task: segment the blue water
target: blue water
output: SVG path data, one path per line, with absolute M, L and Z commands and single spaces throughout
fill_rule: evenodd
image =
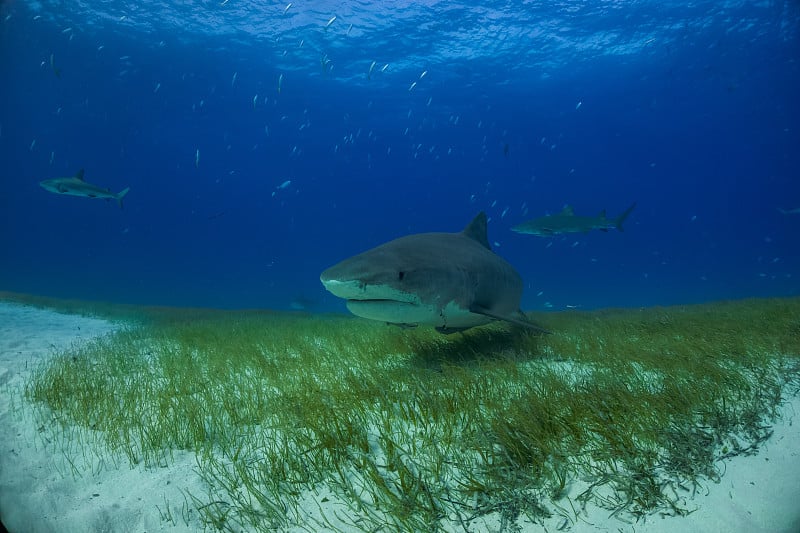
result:
M 795 1 L 597 2 L 311 2 L 215 1 L 4 1 L 0 12 L 0 289 L 53 296 L 145 304 L 345 310 L 319 283 L 319 272 L 340 259 L 406 233 L 461 230 L 480 209 L 489 214 L 489 241 L 525 278 L 525 309 L 663 305 L 745 297 L 800 295 L 800 214 L 781 214 L 778 209 L 800 208 L 800 5 Z M 635 201 L 637 205 L 624 230 L 543 238 L 510 232 L 513 225 L 573 205 L 577 214 L 616 216 Z M 40 180 L 73 175 L 82 167 L 87 181 L 118 191 L 130 186 L 122 211 L 116 203 L 57 195 L 39 188 Z

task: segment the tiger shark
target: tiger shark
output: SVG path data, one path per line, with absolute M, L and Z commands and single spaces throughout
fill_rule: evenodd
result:
M 123 205 L 123 198 L 129 192 L 130 188 L 126 188 L 115 194 L 108 189 L 97 186 L 84 181 L 84 170 L 80 169 L 76 175 L 72 177 L 67 177 L 44 180 L 39 183 L 42 188 L 52 193 L 82 197 L 91 198 L 99 198 L 108 200 L 113 199 L 117 201 L 122 209 Z
M 529 322 L 519 308 L 523 287 L 522 278 L 511 265 L 491 250 L 487 236 L 487 217 L 481 211 L 462 232 L 413 234 L 393 240 L 342 261 L 322 272 L 320 279 L 325 288 L 337 297 L 345 299 L 348 310 L 359 317 L 405 326 L 431 325 L 444 334 L 459 331 L 497 320 L 506 321 L 543 332 L 547 331 Z
M 587 233 L 595 228 L 605 232 L 612 228 L 623 232 L 623 223 L 637 205 L 634 203 L 618 217 L 609 219 L 604 209 L 597 217 L 575 215 L 572 207 L 568 205 L 558 214 L 539 217 L 512 227 L 512 231 L 519 233 L 546 237 L 561 234 L 582 232 Z

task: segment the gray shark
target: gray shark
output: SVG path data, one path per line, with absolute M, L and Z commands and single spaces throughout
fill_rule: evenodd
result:
M 799 214 L 800 214 L 800 207 L 796 207 L 798 208 L 787 209 L 777 208 L 780 213 L 784 215 Z
M 547 237 L 561 234 L 582 232 L 586 233 L 594 229 L 605 231 L 613 228 L 623 232 L 623 223 L 637 205 L 634 203 L 618 217 L 609 220 L 604 209 L 597 217 L 579 216 L 575 215 L 572 207 L 568 205 L 558 214 L 541 217 L 523 223 L 511 228 L 517 233 L 528 234 Z
M 432 325 L 440 332 L 447 333 L 485 324 L 493 320 L 502 320 L 541 331 L 547 331 L 527 321 L 519 308 L 523 285 L 521 277 L 509 263 L 491 251 L 487 237 L 487 217 L 482 212 L 460 233 L 427 233 L 410 235 L 396 239 L 344 260 L 322 272 L 320 278 L 325 288 L 336 296 L 347 300 L 347 308 L 354 314 L 361 317 L 405 326 Z
M 45 180 L 39 183 L 41 187 L 48 191 L 53 193 L 67 195 L 90 198 L 113 199 L 117 201 L 122 209 L 123 206 L 123 198 L 129 192 L 129 188 L 124 189 L 118 193 L 114 194 L 108 189 L 91 184 L 84 181 L 84 170 L 82 169 L 73 177 L 68 177 Z

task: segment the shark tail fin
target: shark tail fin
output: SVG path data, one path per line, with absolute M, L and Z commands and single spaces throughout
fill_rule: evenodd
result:
M 616 229 L 620 231 L 624 231 L 623 226 L 624 221 L 630 214 L 636 206 L 635 201 L 631 206 L 616 219 L 615 222 Z
M 114 196 L 116 197 L 115 198 L 118 202 L 121 209 L 123 208 L 123 199 L 125 195 L 129 192 L 130 188 L 128 187 L 127 187 Z

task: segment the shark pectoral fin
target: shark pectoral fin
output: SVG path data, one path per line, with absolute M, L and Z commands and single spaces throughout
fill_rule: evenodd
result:
M 608 228 L 601 228 L 599 229 L 603 232 L 608 232 Z
M 528 321 L 525 316 L 521 311 L 516 312 L 521 316 L 519 318 L 512 316 L 501 315 L 493 312 L 477 304 L 470 305 L 469 311 L 476 314 L 480 314 L 494 319 L 508 322 L 520 326 L 535 330 L 547 334 L 553 333 Z
M 413 329 L 418 327 L 418 324 L 410 323 L 402 323 L 386 322 L 387 325 L 397 327 L 401 329 Z
M 533 330 L 546 334 L 553 334 L 550 330 L 544 328 L 530 321 L 525 313 L 520 309 L 515 313 L 518 317 L 515 323 Z
M 477 304 L 473 304 L 469 306 L 469 312 L 482 315 L 499 320 L 506 320 L 506 318 L 497 314 L 492 312 L 484 307 Z
M 460 328 L 448 327 L 439 326 L 434 328 L 437 332 L 445 335 L 449 335 L 462 332 L 471 328 L 467 327 Z

